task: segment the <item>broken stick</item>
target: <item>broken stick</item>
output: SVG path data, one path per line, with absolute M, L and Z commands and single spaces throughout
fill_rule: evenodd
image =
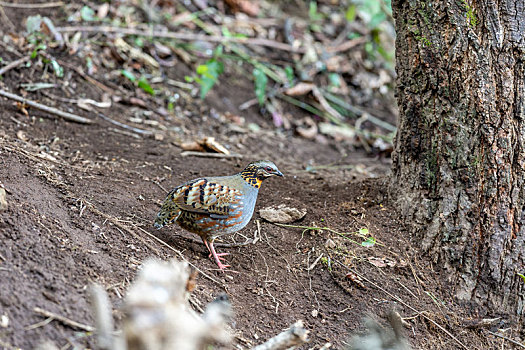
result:
M 68 326 L 75 328 L 80 329 L 87 332 L 92 332 L 96 329 L 95 328 L 91 326 L 77 322 L 65 317 L 46 310 L 42 309 L 38 307 L 34 307 L 33 311 L 42 315 L 46 317 L 52 318 Z
M 57 115 L 67 120 L 73 121 L 78 123 L 87 124 L 91 124 L 92 122 L 91 120 L 71 113 L 65 112 L 55 108 L 51 107 L 29 100 L 17 95 L 8 92 L 4 90 L 0 90 L 0 96 L 2 96 L 16 101 L 38 109 L 49 113 Z

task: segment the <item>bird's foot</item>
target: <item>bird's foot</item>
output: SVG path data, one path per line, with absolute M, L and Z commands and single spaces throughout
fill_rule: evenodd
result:
M 225 260 L 223 257 L 223 256 L 230 255 L 230 253 L 216 253 L 217 258 L 222 261 L 226 261 Z M 214 257 L 213 256 L 213 254 L 211 253 L 207 256 L 210 258 Z
M 228 268 L 232 266 L 230 265 L 225 265 L 221 263 L 223 262 L 218 261 L 217 264 L 219 268 L 221 271 L 225 271 Z

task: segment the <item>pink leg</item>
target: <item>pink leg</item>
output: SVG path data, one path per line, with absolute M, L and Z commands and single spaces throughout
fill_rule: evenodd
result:
M 210 253 L 208 257 L 210 258 L 213 256 L 212 249 L 211 251 L 209 245 L 207 241 L 203 240 L 203 241 L 207 248 Z M 220 260 L 225 260 L 222 256 L 230 255 L 230 253 L 216 253 L 216 256 L 218 256 Z
M 228 253 L 220 253 L 218 254 L 216 253 L 212 242 L 203 241 L 210 252 L 211 256 L 213 256 L 214 259 L 218 266 L 220 270 L 223 270 L 231 266 L 222 264 L 221 260 L 223 260 L 225 259 L 221 257 L 230 254 Z

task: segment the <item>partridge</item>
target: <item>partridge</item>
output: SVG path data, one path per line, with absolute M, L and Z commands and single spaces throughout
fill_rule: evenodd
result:
M 230 267 L 221 262 L 228 253 L 217 253 L 213 244 L 216 238 L 239 231 L 246 226 L 252 217 L 259 189 L 263 181 L 272 176 L 283 176 L 274 163 L 266 160 L 260 160 L 249 164 L 239 173 L 229 176 L 199 178 L 187 182 L 175 188 L 168 194 L 157 215 L 154 225 L 158 230 L 166 225 L 176 222 L 184 229 L 200 236 L 220 270 Z

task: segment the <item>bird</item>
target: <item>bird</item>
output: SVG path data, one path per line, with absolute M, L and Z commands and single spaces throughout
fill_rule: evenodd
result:
M 204 177 L 191 180 L 176 187 L 169 192 L 160 209 L 154 222 L 154 227 L 158 229 L 175 222 L 184 229 L 200 236 L 206 247 L 221 271 L 231 266 L 222 263 L 223 257 L 229 253 L 216 253 L 213 242 L 219 237 L 237 232 L 246 226 L 252 217 L 259 190 L 263 181 L 272 176 L 283 176 L 275 164 L 268 160 L 260 160 L 249 163 L 243 170 L 236 174 L 228 176 L 210 177 Z

